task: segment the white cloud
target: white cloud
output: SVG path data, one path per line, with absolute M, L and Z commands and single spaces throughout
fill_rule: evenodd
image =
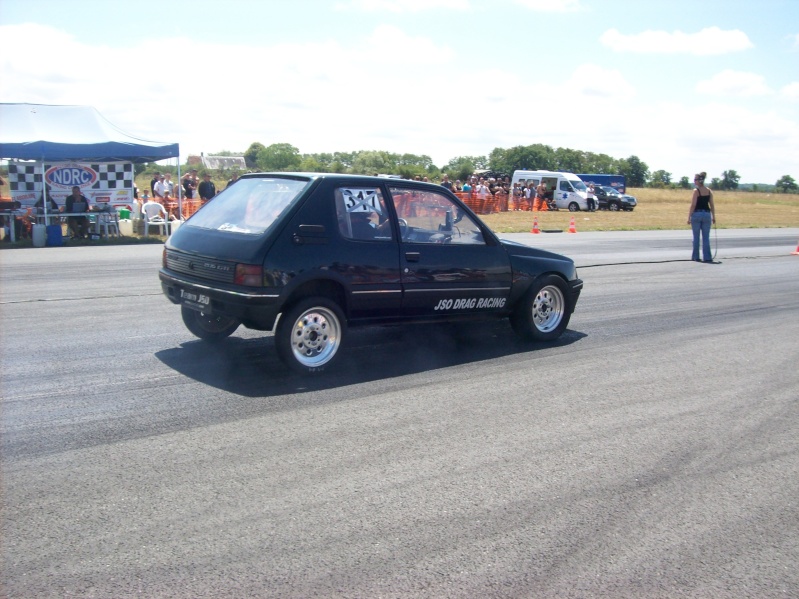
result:
M 615 51 L 620 52 L 670 54 L 688 54 L 700 56 L 719 55 L 745 50 L 754 47 L 746 34 L 739 30 L 732 30 L 724 31 L 716 27 L 708 27 L 696 33 L 653 31 L 649 30 L 638 34 L 625 35 L 615 29 L 611 29 L 602 34 L 599 42 Z
M 577 12 L 583 9 L 579 0 L 515 0 L 517 4 L 531 10 L 542 12 Z
M 627 99 L 636 94 L 634 87 L 627 82 L 619 71 L 605 68 L 594 64 L 584 64 L 577 68 L 566 85 L 566 90 L 593 98 L 602 98 L 618 100 Z
M 343 2 L 338 2 L 335 6 L 336 10 L 341 10 L 359 12 L 381 12 L 404 13 L 413 13 L 438 9 L 455 10 L 467 10 L 471 9 L 470 0 L 350 0 Z
M 699 94 L 707 95 L 745 97 L 762 96 L 774 93 L 765 83 L 763 76 L 757 74 L 737 71 L 727 69 L 706 80 L 697 83 L 696 90 Z
M 449 48 L 437 46 L 432 40 L 421 37 L 413 37 L 396 27 L 388 25 L 383 25 L 377 27 L 369 36 L 364 39 L 365 43 L 363 49 L 368 51 L 362 54 L 359 49 L 354 49 L 352 59 L 357 61 L 359 59 L 373 62 L 379 65 L 402 67 L 427 65 L 429 67 L 438 67 L 454 59 L 454 52 Z
M 0 37 L 8 47 L 29 47 L 25 54 L 0 53 L 0 101 L 92 105 L 120 129 L 145 139 L 179 142 L 184 159 L 189 153 L 246 150 L 252 142 L 292 144 L 303 153 L 372 150 L 429 155 L 439 167 L 458 155 L 487 155 L 495 148 L 538 143 L 606 154 L 618 158 L 636 155 L 654 169 L 664 169 L 680 177 L 703 169 L 715 177 L 728 168 L 736 169 L 745 181 L 768 182 L 795 171 L 795 156 L 799 155 L 799 123 L 775 113 L 761 114 L 718 104 L 693 108 L 682 104 L 640 103 L 635 89 L 626 78 L 627 73 L 588 62 L 558 77 L 533 80 L 529 72 L 492 69 L 476 70 L 473 63 L 460 63 L 454 50 L 436 41 L 386 24 L 363 32 L 360 36 L 341 36 L 287 44 L 261 42 L 231 46 L 190 39 L 171 40 L 184 56 L 202 56 L 202 70 L 163 61 L 156 76 L 146 77 L 128 72 L 127 65 L 140 63 L 142 56 L 163 56 L 163 43 L 157 40 L 135 42 L 129 48 L 111 49 L 49 27 L 0 26 Z M 783 87 L 782 96 L 797 98 L 799 83 Z M 59 60 L 64 55 L 81 59 Z
M 780 96 L 786 99 L 795 101 L 799 101 L 799 82 L 793 82 L 781 88 Z

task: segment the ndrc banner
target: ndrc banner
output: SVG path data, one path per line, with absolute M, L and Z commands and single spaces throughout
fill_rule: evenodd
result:
M 89 199 L 91 205 L 130 206 L 133 201 L 134 179 L 133 163 L 127 162 L 85 163 L 70 162 L 46 162 L 44 166 L 44 176 L 49 194 L 59 206 L 63 206 L 66 197 L 72 193 L 72 187 L 77 185 L 81 189 L 81 193 Z M 18 201 L 24 206 L 33 206 L 42 196 L 42 164 L 35 162 L 8 161 L 9 185 L 12 199 Z

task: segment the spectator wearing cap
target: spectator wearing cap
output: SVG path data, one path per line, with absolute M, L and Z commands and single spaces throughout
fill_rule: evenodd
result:
M 160 175 L 158 180 L 153 187 L 153 197 L 162 202 L 169 190 L 166 181 L 165 175 Z
M 184 196 L 187 200 L 191 200 L 195 198 L 194 192 L 197 188 L 197 169 L 192 169 L 190 172 L 186 173 L 183 177 L 182 185 L 184 190 Z
M 199 185 L 198 190 L 200 198 L 202 201 L 206 202 L 212 199 L 216 194 L 215 184 L 211 181 L 211 177 L 210 173 L 203 173 L 203 181 Z

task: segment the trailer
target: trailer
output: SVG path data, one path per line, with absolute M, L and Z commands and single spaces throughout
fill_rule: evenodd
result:
M 577 176 L 587 185 L 592 183 L 596 186 L 607 186 L 612 187 L 622 194 L 626 193 L 626 178 L 622 175 L 598 174 L 578 174 Z

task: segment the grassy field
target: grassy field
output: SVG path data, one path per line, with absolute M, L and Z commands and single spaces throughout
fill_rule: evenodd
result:
M 570 213 L 566 211 L 536 213 L 526 212 L 508 212 L 480 216 L 494 231 L 502 233 L 529 232 L 535 215 L 541 229 L 567 230 L 572 216 L 574 216 L 577 231 L 665 230 L 689 229 L 687 222 L 692 190 L 667 190 L 647 188 L 638 189 L 628 188 L 627 193 L 638 199 L 638 205 L 633 212 L 614 212 L 606 211 Z M 716 211 L 716 223 L 718 228 L 766 228 L 799 227 L 799 195 L 714 191 L 714 200 Z

